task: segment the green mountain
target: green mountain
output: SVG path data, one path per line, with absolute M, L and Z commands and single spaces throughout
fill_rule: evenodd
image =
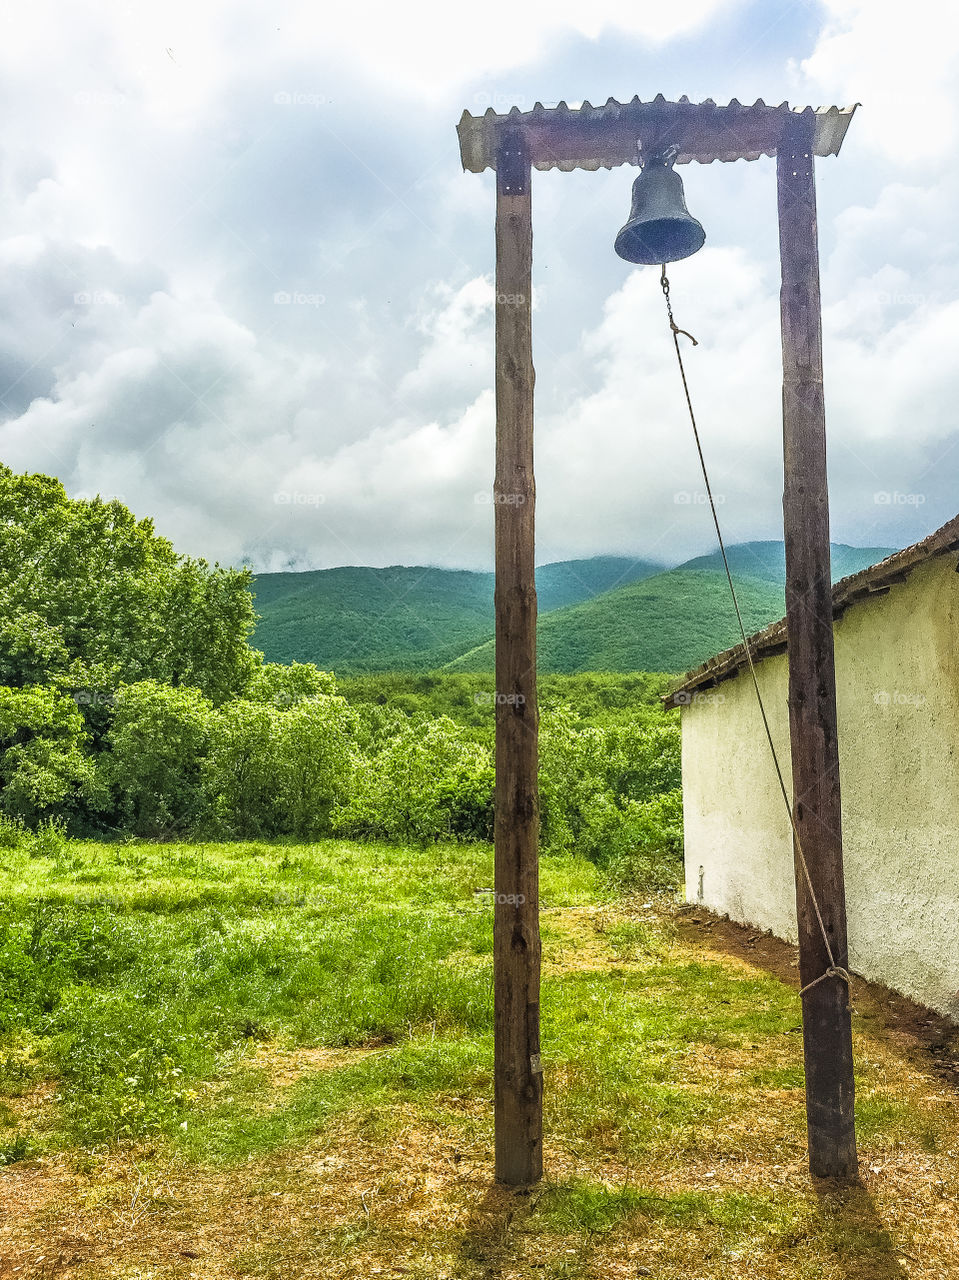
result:
M 443 667 L 460 672 L 493 670 L 493 574 L 422 567 L 381 568 L 347 567 L 308 572 L 259 575 L 253 583 L 260 620 L 253 641 L 271 661 L 309 661 L 342 674 L 390 671 L 427 671 Z M 737 641 L 739 637 L 718 550 L 666 571 L 653 563 L 609 555 L 538 566 L 540 667 L 545 672 L 684 670 Z M 782 542 L 751 542 L 728 547 L 728 558 L 740 588 L 747 629 L 755 630 L 784 615 L 784 551 Z M 835 580 L 866 567 L 892 553 L 890 547 L 858 548 L 833 543 L 832 563 Z
M 599 556 L 588 559 L 557 562 L 537 567 L 536 580 L 539 611 L 543 613 L 588 599 L 615 588 L 659 574 L 666 566 L 645 561 L 611 556 Z
M 488 635 L 492 626 L 493 575 L 422 567 L 395 566 L 387 568 L 344 567 L 318 571 L 258 575 L 254 581 L 255 606 L 261 618 L 252 641 L 271 662 L 312 661 L 322 668 L 343 671 L 429 669 L 449 660 Z
M 344 567 L 318 571 L 258 574 L 253 587 L 260 619 L 253 641 L 271 662 L 311 661 L 323 668 L 344 672 L 435 669 L 485 641 L 493 630 L 493 574 L 424 567 L 393 566 L 388 568 Z M 592 598 L 614 587 L 662 572 L 662 565 L 621 557 L 603 556 L 548 564 L 537 569 L 538 606 L 544 612 Z
M 538 666 L 544 673 L 571 673 L 591 671 L 685 671 L 740 640 L 740 634 L 725 575 L 710 569 L 690 570 L 682 567 L 606 593 L 597 598 L 541 616 L 538 627 Z M 780 584 L 758 578 L 739 577 L 734 579 L 747 632 L 754 632 L 783 615 L 783 592 Z M 447 666 L 446 670 L 463 672 L 492 671 L 494 646 L 490 640 Z
M 732 573 L 785 584 L 785 553 L 783 541 L 756 541 L 727 547 L 727 555 Z M 831 547 L 831 568 L 834 582 L 877 563 L 894 552 L 897 548 L 879 547 L 865 548 L 833 543 Z M 677 568 L 694 570 L 705 569 L 724 571 L 721 554 L 717 548 L 715 552 L 689 560 Z

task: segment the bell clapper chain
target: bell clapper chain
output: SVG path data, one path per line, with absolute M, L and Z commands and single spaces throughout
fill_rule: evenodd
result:
M 682 334 L 690 339 L 695 347 L 699 343 L 692 334 L 676 325 L 674 319 L 670 295 L 670 284 L 666 272 L 666 264 L 662 263 L 662 267 L 660 284 L 665 300 L 670 328 L 674 336 Z

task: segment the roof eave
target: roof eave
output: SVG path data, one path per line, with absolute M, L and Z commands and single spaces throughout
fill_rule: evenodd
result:
M 834 619 L 861 600 L 888 592 L 892 586 L 904 581 L 913 570 L 922 564 L 959 548 L 959 514 L 927 538 L 902 550 L 866 569 L 842 579 L 833 586 L 833 615 Z M 692 695 L 737 675 L 749 664 L 745 648 L 742 643 L 716 655 L 687 673 L 663 700 L 666 707 L 680 707 L 691 703 Z M 787 648 L 786 620 L 782 619 L 748 638 L 749 651 L 755 664 Z

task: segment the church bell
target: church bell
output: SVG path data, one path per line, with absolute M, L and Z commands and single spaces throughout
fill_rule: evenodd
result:
M 682 179 L 672 168 L 679 149 L 672 146 L 662 153 L 650 156 L 633 184 L 630 217 L 616 237 L 615 252 L 631 264 L 659 265 L 687 258 L 699 250 L 705 242 L 705 232 L 700 223 L 690 215 L 685 203 Z

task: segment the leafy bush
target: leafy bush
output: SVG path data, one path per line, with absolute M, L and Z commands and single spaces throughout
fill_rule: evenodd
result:
M 0 812 L 0 849 L 16 850 L 21 848 L 24 844 L 27 836 L 27 832 L 21 818 L 13 818 L 4 813 Z
M 491 742 L 495 715 L 494 681 L 490 673 L 463 674 L 444 671 L 421 674 L 406 672 L 359 676 L 337 676 L 338 689 L 357 710 L 378 706 L 400 711 L 409 717 L 446 715 L 460 724 L 483 732 L 478 736 L 485 742 Z M 660 697 L 666 693 L 674 677 L 640 672 L 622 674 L 597 672 L 573 675 L 558 675 L 541 672 L 538 681 L 540 708 L 547 710 L 560 704 L 569 707 L 580 721 L 598 725 L 622 721 L 631 723 L 650 715 L 663 719 Z
M 645 802 L 681 788 L 681 740 L 678 718 L 655 722 L 637 723 L 606 729 L 605 736 L 606 776 L 609 787 L 619 798 Z
M 674 722 L 656 718 L 631 724 L 596 727 L 580 723 L 569 708 L 557 707 L 543 715 L 540 758 L 540 792 L 542 845 L 553 853 L 578 852 L 607 869 L 612 879 L 621 885 L 652 890 L 677 885 L 682 875 L 682 823 L 679 728 Z
M 124 826 L 137 834 L 154 836 L 193 829 L 207 817 L 207 793 L 203 784 L 204 763 L 215 721 L 212 705 L 197 688 L 172 688 L 151 679 L 120 687 L 116 695 L 112 724 L 106 739 L 107 750 L 100 756 L 98 774 L 102 786 L 101 807 L 112 808 Z
M 62 818 L 48 817 L 40 822 L 27 841 L 27 847 L 31 857 L 42 857 L 59 858 L 64 852 L 68 843 L 66 824 Z
M 279 715 L 276 745 L 279 766 L 276 781 L 279 798 L 288 817 L 285 830 L 294 835 L 313 837 L 331 833 L 333 809 L 348 796 L 353 764 L 349 743 L 351 714 L 345 700 L 339 697 L 319 695 L 294 705 Z
M 226 705 L 216 715 L 211 736 L 211 747 L 205 766 L 205 785 L 211 800 L 211 810 L 216 827 L 227 835 L 245 836 L 276 835 L 284 830 L 285 818 L 276 783 L 280 713 L 267 703 L 241 700 Z
M 278 710 L 268 701 L 241 700 L 226 705 L 215 717 L 205 780 L 220 830 L 241 835 L 295 835 L 311 838 L 330 833 L 334 808 L 347 798 L 353 771 L 353 715 L 345 701 L 334 694 L 304 693 L 285 710 Z M 304 665 L 303 687 L 332 687 L 332 678 Z
M 0 686 L 0 806 L 6 814 L 32 824 L 53 813 L 66 814 L 75 812 L 93 785 L 94 775 L 92 763 L 84 754 L 85 736 L 83 720 L 73 701 L 49 687 L 31 686 L 17 689 Z
M 257 669 L 244 695 L 246 699 L 262 703 L 269 703 L 281 710 L 304 700 L 322 695 L 333 695 L 337 692 L 335 679 L 332 674 L 321 671 L 313 664 L 293 662 L 289 665 L 274 663 L 265 663 Z
M 683 878 L 683 836 L 681 791 L 676 789 L 645 802 L 628 801 L 623 807 L 609 806 L 603 815 L 598 808 L 591 835 L 594 852 L 589 855 L 605 866 L 611 882 L 619 888 L 655 891 L 678 888 Z
M 492 822 L 493 772 L 488 752 L 447 716 L 432 720 L 418 720 L 407 724 L 377 753 L 360 761 L 351 797 L 334 818 L 338 830 L 345 833 L 420 842 L 460 836 L 489 838 Z
M 541 838 L 544 847 L 553 853 L 567 852 L 577 845 L 589 821 L 589 815 L 596 798 L 606 793 L 608 763 L 605 731 L 591 726 L 583 726 L 570 708 L 559 706 L 543 713 L 541 724 L 539 761 Z

